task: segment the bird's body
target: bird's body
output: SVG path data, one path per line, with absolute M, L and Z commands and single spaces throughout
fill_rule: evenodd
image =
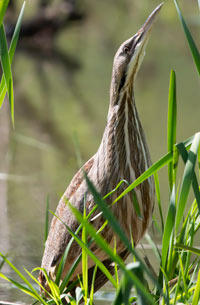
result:
M 125 180 L 118 190 L 106 199 L 107 204 L 111 204 L 122 191 L 148 168 L 151 164 L 150 157 L 142 127 L 138 115 L 134 98 L 134 80 L 143 58 L 148 37 L 154 18 L 161 6 L 159 6 L 150 16 L 139 32 L 121 45 L 114 58 L 112 79 L 110 93 L 110 102 L 107 123 L 100 146 L 97 152 L 76 174 L 69 185 L 59 203 L 55 214 L 75 232 L 79 224 L 66 202 L 67 200 L 82 213 L 85 205 L 87 214 L 91 211 L 95 204 L 92 194 L 89 191 L 83 173 L 84 170 L 99 192 L 102 197 L 117 186 L 121 180 Z M 133 194 L 129 193 L 112 206 L 112 210 L 120 225 L 128 237 L 133 238 L 135 246 L 144 234 L 151 219 L 154 201 L 154 183 L 151 177 L 135 188 L 135 194 L 139 205 L 140 215 L 135 211 L 133 200 Z M 55 273 L 61 258 L 71 238 L 71 236 L 65 227 L 58 218 L 54 217 L 52 221 L 50 230 L 46 244 L 42 263 L 42 267 L 46 269 L 51 278 L 55 278 Z M 128 253 L 123 244 L 114 233 L 110 227 L 106 226 L 101 233 L 108 243 L 113 247 L 116 241 L 117 252 L 124 260 Z M 73 242 L 68 255 L 62 277 L 64 277 L 74 261 L 81 252 L 81 250 L 77 243 Z M 90 248 L 98 258 L 112 271 L 111 262 L 105 253 L 101 250 L 93 243 Z M 106 280 L 101 272 L 98 270 L 95 282 L 95 289 L 99 288 Z M 93 217 L 92 223 L 98 230 L 104 222 L 103 216 Z M 72 280 L 74 280 L 77 275 L 82 273 L 81 262 L 73 275 Z M 94 262 L 89 260 L 88 265 L 89 273 L 93 270 Z M 40 278 L 41 283 L 44 284 L 44 277 L 41 271 Z

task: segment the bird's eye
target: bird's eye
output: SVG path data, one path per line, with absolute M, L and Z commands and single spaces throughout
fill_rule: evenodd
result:
M 124 46 L 123 51 L 123 53 L 128 54 L 130 52 L 130 48 L 128 46 Z

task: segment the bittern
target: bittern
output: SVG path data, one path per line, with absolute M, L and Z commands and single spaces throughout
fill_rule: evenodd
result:
M 138 32 L 120 46 L 114 58 L 110 92 L 110 101 L 107 122 L 101 143 L 98 150 L 75 175 L 61 199 L 55 213 L 62 221 L 55 216 L 52 221 L 42 261 L 42 268 L 45 268 L 50 278 L 55 279 L 57 268 L 71 237 L 63 222 L 75 232 L 79 225 L 77 220 L 66 203 L 67 200 L 73 205 L 82 213 L 85 205 L 87 214 L 91 211 L 95 204 L 93 197 L 89 190 L 82 171 L 84 171 L 100 193 L 102 197 L 115 188 L 118 183 L 122 180 L 131 183 L 145 171 L 151 165 L 150 156 L 142 126 L 137 112 L 134 95 L 134 87 L 136 76 L 142 62 L 145 52 L 145 50 L 155 18 L 160 10 L 162 5 L 161 3 L 151 14 Z M 137 245 L 147 229 L 151 219 L 154 202 L 154 182 L 151 176 L 135 189 L 135 193 L 140 211 L 140 216 L 135 209 L 133 202 L 133 194 L 129 193 L 112 206 L 112 211 L 114 215 L 118 220 L 119 224 L 126 234 L 133 239 L 135 245 Z M 110 227 L 106 226 L 101 233 L 105 239 L 112 247 L 116 246 L 116 251 L 123 260 L 128 256 L 128 251 L 122 242 L 115 234 Z M 73 263 L 81 252 L 81 249 L 76 242 L 73 242 L 68 254 L 63 271 L 62 277 L 63 279 Z M 112 273 L 114 269 L 111 259 L 99 248 L 93 243 L 90 248 L 94 253 Z M 98 269 L 96 276 L 95 283 L 95 290 L 99 289 L 107 280 L 106 276 Z M 110 205 L 127 185 L 122 184 L 120 188 L 105 200 Z M 103 215 L 97 217 L 93 217 L 92 223 L 98 230 L 104 222 Z M 89 258 L 88 263 L 89 281 L 91 281 L 95 263 Z M 80 262 L 71 279 L 73 282 L 82 272 L 82 267 Z M 45 277 L 41 271 L 39 277 L 41 284 L 47 287 Z

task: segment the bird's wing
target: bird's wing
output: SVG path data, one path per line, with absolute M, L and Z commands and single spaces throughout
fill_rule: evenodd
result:
M 83 170 L 88 174 L 94 162 L 94 156 L 85 163 L 85 164 L 76 174 L 69 185 L 59 203 L 56 210 L 55 215 L 57 216 L 68 226 L 75 232 L 79 225 L 79 224 L 75 217 L 72 213 L 70 209 L 67 205 L 67 200 L 74 205 L 80 210 L 81 205 L 80 201 L 85 198 L 80 189 L 84 187 L 80 186 L 84 183 Z M 55 275 L 55 270 L 62 256 L 71 237 L 70 233 L 68 232 L 66 228 L 63 224 L 58 218 L 54 216 L 51 223 L 50 229 L 46 243 L 42 261 L 42 268 L 46 269 L 48 273 Z M 72 262 L 78 254 L 77 249 L 79 252 L 78 245 L 74 243 L 69 254 L 67 264 L 70 265 L 70 261 Z

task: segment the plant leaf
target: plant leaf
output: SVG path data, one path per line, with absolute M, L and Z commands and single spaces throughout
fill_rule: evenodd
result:
M 200 195 L 198 182 L 195 172 L 193 173 L 193 177 L 192 184 L 194 193 L 197 203 L 199 211 L 200 214 Z M 181 155 L 184 162 L 185 164 L 187 161 L 188 157 L 188 153 L 183 143 L 179 143 L 177 146 L 177 148 L 179 151 Z
M 11 64 L 13 59 L 16 48 L 17 42 L 18 42 L 19 34 L 21 26 L 23 14 L 24 14 L 25 4 L 27 2 L 24 2 L 21 9 L 17 22 L 15 28 L 13 36 L 11 42 L 9 50 L 10 65 Z M 2 105 L 6 94 L 6 84 L 4 75 L 3 75 L 1 80 L 0 87 L 0 109 Z
M 7 43 L 6 39 L 5 30 L 3 24 L 1 24 L 0 27 L 0 53 L 1 63 L 5 79 L 6 86 L 9 100 L 10 105 L 10 109 L 13 126 L 14 126 L 14 99 L 13 86 L 13 82 L 11 68 L 10 59 L 9 57 Z
M 9 0 L 1 0 L 0 3 L 0 26 L 2 24 L 5 13 L 9 2 Z
M 88 185 L 88 187 L 94 198 L 95 203 L 98 204 L 99 207 L 102 211 L 104 216 L 107 220 L 109 224 L 112 228 L 114 232 L 116 232 L 119 237 L 126 247 L 135 257 L 140 263 L 143 269 L 148 275 L 153 282 L 158 288 L 160 291 L 160 287 L 159 287 L 157 282 L 149 270 L 140 258 L 136 251 L 134 250 L 127 237 L 123 231 L 120 227 L 118 222 L 108 206 L 102 199 L 100 195 L 97 191 L 92 183 L 89 179 L 85 173 L 85 178 Z M 108 254 L 113 260 L 114 262 L 114 257 L 109 255 L 113 255 L 113 252 L 112 254 Z M 117 261 L 118 265 L 124 270 L 121 266 L 119 262 L 120 261 Z M 93 237 L 95 240 L 95 235 Z M 137 282 L 134 284 L 137 285 Z M 145 291 L 145 295 L 146 297 L 146 293 Z
M 178 4 L 176 0 L 174 0 L 175 6 L 178 13 L 179 18 L 183 27 L 184 32 L 188 42 L 193 58 L 198 72 L 200 75 L 200 54 L 197 48 L 193 38 L 189 30 L 185 21 L 179 8 Z
M 188 160 L 187 160 L 183 176 L 182 183 L 180 191 L 180 195 L 178 204 L 177 208 L 176 221 L 176 232 L 183 216 L 184 211 L 189 192 L 193 177 L 194 173 L 194 169 L 197 157 L 200 139 L 200 133 L 196 133 L 192 144 L 188 155 Z
M 116 283 L 112 276 L 105 266 L 104 265 L 94 254 L 82 241 L 65 223 L 57 216 L 53 213 L 53 215 L 59 219 L 65 226 L 66 228 L 72 236 L 77 243 L 78 243 L 80 247 L 84 249 L 87 253 L 98 266 L 107 277 L 112 284 L 116 287 Z M 68 203 L 71 209 L 72 207 L 73 211 L 74 212 L 75 212 L 75 208 L 70 205 L 70 203 Z M 100 235 L 96 234 L 96 230 L 95 233 L 97 237 L 97 238 L 101 238 L 99 236 Z M 86 222 L 86 218 L 84 221 Z
M 173 152 L 170 152 L 162 157 L 161 159 L 156 162 L 148 169 L 142 174 L 129 186 L 114 200 L 113 204 L 120 200 L 123 197 L 144 181 L 154 174 L 160 169 L 169 163 L 173 158 Z M 191 144 L 194 138 L 195 137 L 190 137 L 185 141 L 183 142 L 186 147 L 190 147 Z
M 172 189 L 170 203 L 167 216 L 166 221 L 164 228 L 164 230 L 162 242 L 162 266 L 165 271 L 166 262 L 170 241 L 170 240 L 173 230 L 175 222 L 176 210 L 175 204 L 176 200 L 175 188 L 175 184 Z
M 117 291 L 117 294 L 115 299 L 113 303 L 113 305 L 128 304 L 129 304 L 129 300 L 132 287 L 133 287 L 133 283 L 132 282 L 129 278 L 124 275 L 120 283 L 120 285 Z M 131 263 L 126 266 L 127 269 L 129 270 L 139 278 L 144 283 L 143 271 L 141 267 L 139 262 L 134 262 L 136 263 Z M 140 305 L 149 305 L 149 303 L 140 291 L 141 290 L 137 289 L 138 298 L 137 299 L 137 304 Z
M 174 71 L 172 69 L 170 79 L 169 93 L 168 108 L 168 129 L 167 136 L 168 148 L 168 152 L 173 152 L 173 147 L 176 142 L 176 118 L 177 114 L 176 95 L 176 76 Z M 171 161 L 168 166 L 168 170 L 169 182 L 170 190 L 172 190 L 173 184 L 173 162 Z
M 200 249 L 189 246 L 188 246 L 181 244 L 176 244 L 175 246 L 178 248 L 180 248 L 184 250 L 186 250 L 192 252 L 192 253 L 197 255 L 200 256 Z
M 197 305 L 199 304 L 200 294 L 200 271 L 199 269 L 198 276 L 195 289 L 194 294 L 192 301 L 192 305 Z
M 155 187 L 157 200 L 159 211 L 161 221 L 162 231 L 163 233 L 164 229 L 164 222 L 162 210 L 161 203 L 160 188 L 158 175 L 157 171 L 154 175 Z
M 0 255 L 3 259 L 13 270 L 23 281 L 30 289 L 35 295 L 37 295 L 37 291 L 35 289 L 31 284 L 26 278 L 12 263 L 0 252 Z

